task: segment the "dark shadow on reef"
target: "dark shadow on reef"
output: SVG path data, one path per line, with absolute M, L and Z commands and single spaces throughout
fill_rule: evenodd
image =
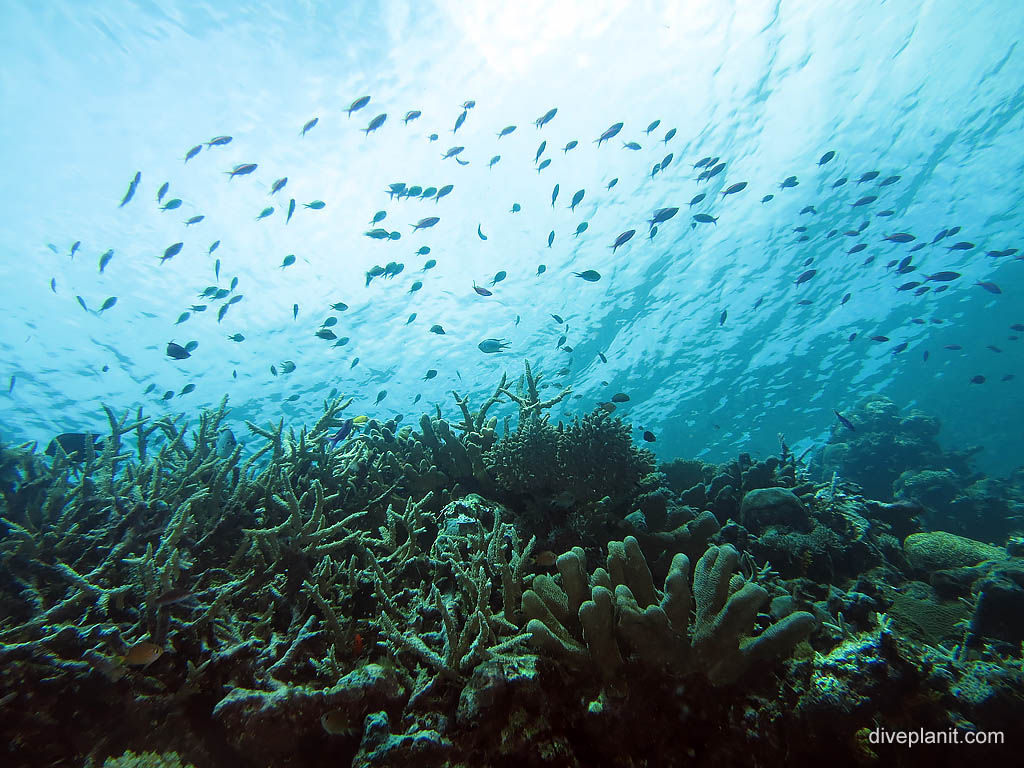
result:
M 719 465 L 681 459 L 657 466 L 652 453 L 633 444 L 628 426 L 603 409 L 554 425 L 546 413 L 570 391 L 545 399 L 529 365 L 514 388 L 505 379 L 478 410 L 456 393 L 461 422 L 424 414 L 416 426 L 347 419 L 349 401 L 332 398 L 309 430 L 248 424 L 261 446 L 247 452 L 222 425 L 227 406 L 202 414 L 194 430 L 181 420 L 108 413 L 110 434 L 55 441 L 50 459 L 28 446 L 0 446 L 0 726 L 7 766 L 488 766 L 951 765 L 964 755 L 948 748 L 887 745 L 882 732 L 1003 733 L 1009 743 L 970 752 L 1012 764 L 1024 692 L 1024 547 L 1019 526 L 1024 473 L 999 482 L 972 473 L 968 452 L 945 453 L 937 443 L 938 422 L 915 411 L 905 417 L 884 397 L 866 400 L 806 466 L 780 439 L 780 455 L 759 460 L 745 454 Z M 500 427 L 490 408 L 512 402 L 519 412 Z

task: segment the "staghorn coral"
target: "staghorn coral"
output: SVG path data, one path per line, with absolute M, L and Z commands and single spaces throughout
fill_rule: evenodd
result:
M 771 596 L 765 588 L 732 573 L 739 563 L 739 554 L 732 546 L 710 547 L 696 564 L 691 592 L 689 560 L 684 554 L 674 556 L 663 590 L 657 590 L 636 538 L 628 537 L 624 541 L 609 543 L 607 569 L 599 569 L 588 579 L 584 570 L 584 552 L 578 548 L 559 557 L 556 564 L 563 580 L 560 586 L 552 577 L 540 576 L 523 596 L 523 610 L 534 644 L 571 665 L 592 667 L 607 680 L 617 678 L 630 657 L 645 668 L 669 671 L 677 676 L 699 673 L 715 685 L 731 684 L 757 661 L 767 661 L 786 655 L 815 628 L 817 621 L 810 613 L 796 611 L 754 635 L 754 617 Z M 691 599 L 697 614 L 690 626 Z
M 95 452 L 90 444 L 77 462 L 58 449 L 49 467 L 29 450 L 5 450 L 5 490 L 0 518 L 0 601 L 5 619 L 0 627 L 0 657 L 6 665 L 4 701 L 20 700 L 19 682 L 43 699 L 84 678 L 98 696 L 112 682 L 127 678 L 132 689 L 162 696 L 150 699 L 155 710 L 172 711 L 176 703 L 222 686 L 271 693 L 300 684 L 331 685 L 357 666 L 356 638 L 373 606 L 359 604 L 373 583 L 368 564 L 374 552 L 396 584 L 427 558 L 421 546 L 432 495 L 429 491 L 415 503 L 394 493 L 401 483 L 380 487 L 391 480 L 382 470 L 369 482 L 362 462 L 373 460 L 405 479 L 394 453 L 378 448 L 390 426 L 371 427 L 366 435 L 331 452 L 324 438 L 339 422 L 347 403 L 338 398 L 325 403 L 323 416 L 310 432 L 248 426 L 265 443 L 242 462 L 242 445 L 217 453 L 227 403 L 202 415 L 195 433 L 178 420 L 149 421 L 140 414 L 117 418 L 108 410 L 111 432 Z M 139 672 L 127 667 L 119 656 L 142 640 L 172 651 Z M 45 716 L 23 709 L 6 727 L 26 738 L 46 732 Z M 113 732 L 94 745 L 100 756 L 125 736 Z M 125 436 L 135 435 L 135 450 L 127 449 Z
M 383 639 L 381 645 L 404 669 L 412 689 L 410 704 L 447 683 L 463 684 L 481 662 L 507 658 L 528 639 L 518 628 L 518 606 L 522 592 L 523 570 L 536 541 L 532 539 L 523 546 L 513 525 L 502 520 L 502 507 L 473 494 L 447 506 L 440 515 L 442 526 L 431 547 L 430 560 L 434 578 L 398 594 L 392 579 L 380 568 L 374 570 L 375 589 L 383 609 L 375 623 Z M 491 600 L 495 591 L 500 599 Z

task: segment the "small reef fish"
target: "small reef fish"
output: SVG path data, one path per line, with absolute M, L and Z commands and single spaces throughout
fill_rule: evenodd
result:
M 612 125 L 603 132 L 594 142 L 600 147 L 601 143 L 614 137 L 620 132 L 623 126 L 623 122 L 617 122 Z
M 387 117 L 386 113 L 381 113 L 373 118 L 365 129 L 361 129 L 364 131 L 364 136 L 368 136 L 369 133 L 377 130 L 383 125 Z
M 337 431 L 329 440 L 329 445 L 331 449 L 333 449 L 352 432 L 355 425 L 354 419 L 350 418 L 345 420 Z
M 453 130 L 452 129 L 453 134 L 457 132 L 459 128 L 463 125 L 466 119 L 469 110 L 464 109 L 460 114 L 456 120 Z
M 654 213 L 652 217 L 648 222 L 649 226 L 652 228 L 659 224 L 669 220 L 675 216 L 679 209 L 676 207 L 658 208 Z
M 840 413 L 837 410 L 833 409 L 834 413 L 841 424 L 851 431 L 856 431 L 856 429 L 852 422 L 845 417 Z
M 127 666 L 147 667 L 159 659 L 163 655 L 164 650 L 161 646 L 148 642 L 142 642 L 136 644 L 129 648 L 125 654 L 118 658 Z
M 612 249 L 613 253 L 617 250 L 617 248 L 623 245 L 633 237 L 635 233 L 635 229 L 630 229 L 620 234 L 616 239 L 610 248 Z
M 539 118 L 534 121 L 536 127 L 540 129 L 554 118 L 557 112 L 557 108 L 552 108 Z
M 419 220 L 416 224 L 412 225 L 413 231 L 417 231 L 421 229 L 429 228 L 435 226 L 440 221 L 439 217 L 434 216 L 430 217 L 426 217 Z
M 352 113 L 361 109 L 367 105 L 370 101 L 371 96 L 362 96 L 351 103 L 346 111 L 349 118 L 350 118 Z
M 477 345 L 481 352 L 489 354 L 494 353 L 498 353 L 511 346 L 507 340 L 490 338 L 482 341 Z
M 250 174 L 255 171 L 258 166 L 254 163 L 248 163 L 244 164 L 240 164 L 230 171 L 224 172 L 229 176 L 229 180 L 237 176 L 246 175 Z
M 167 356 L 177 360 L 182 360 L 191 356 L 190 351 L 174 342 L 169 342 L 166 349 Z
M 124 207 L 133 197 L 141 180 L 141 172 L 137 172 L 129 185 L 128 189 L 118 207 Z
M 44 453 L 52 457 L 56 455 L 58 447 L 70 458 L 74 460 L 85 458 L 86 447 L 91 443 L 94 451 L 101 451 L 104 443 L 95 435 L 88 433 L 62 433 L 55 436 L 49 443 Z
M 794 282 L 797 285 L 803 284 L 811 279 L 815 276 L 817 271 L 814 269 L 810 269 L 805 271 L 798 276 Z

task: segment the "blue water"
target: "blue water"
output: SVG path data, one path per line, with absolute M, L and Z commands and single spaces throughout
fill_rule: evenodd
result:
M 524 357 L 575 392 L 554 415 L 586 411 L 620 391 L 631 397 L 617 412 L 656 436 L 659 457 L 698 456 L 711 460 L 775 451 L 780 431 L 797 450 L 822 441 L 835 416 L 873 392 L 940 416 L 945 446 L 983 445 L 978 468 L 998 475 L 1022 464 L 1021 343 L 1009 326 L 1024 322 L 1024 261 L 987 253 L 1024 246 L 1018 202 L 1023 198 L 1024 17 L 1015 2 L 675 3 L 372 3 L 4 2 L 0 34 L 0 168 L 1 391 L 0 438 L 46 442 L 56 432 L 106 429 L 101 405 L 189 416 L 229 395 L 235 421 L 311 423 L 332 387 L 355 397 L 358 413 L 411 418 L 434 402 L 453 415 L 452 388 L 480 403 L 505 371 L 518 376 Z M 942 269 L 962 273 L 943 294 L 898 292 L 896 286 Z M 455 188 L 441 202 L 387 199 L 388 183 Z M 217 323 L 218 302 L 198 300 L 206 286 L 228 287 L 233 276 L 243 297 Z M 898 275 L 884 266 L 954 225 L 961 232 L 913 254 L 913 273 Z M 405 264 L 399 277 L 365 284 L 365 271 L 393 260 Z M 350 344 L 337 348 L 313 335 L 330 315 Z M 378 209 L 400 241 L 364 237 Z M 726 170 L 699 184 L 694 163 L 718 155 Z M 646 220 L 668 205 L 681 208 L 650 240 Z M 199 343 L 191 358 L 176 362 L 164 353 L 169 341 Z M 164 181 L 183 207 L 161 212 L 154 197 Z M 183 163 L 188 148 L 219 135 L 234 137 Z M 476 347 L 485 338 L 507 339 L 511 348 L 489 356 Z M 509 273 L 488 298 L 473 293 L 501 269 Z M 242 163 L 258 163 L 255 173 L 230 180 L 225 172 Z M 543 139 L 551 166 L 538 173 L 533 158 Z M 142 180 L 130 203 L 117 207 L 137 170 Z M 598 147 L 594 139 L 619 120 L 622 133 Z M 628 228 L 638 234 L 614 253 L 608 246 Z M 409 225 L 436 214 L 438 226 L 414 233 Z M 363 94 L 371 103 L 348 118 L 343 110 Z M 466 100 L 476 100 L 456 135 L 451 132 Z M 157 256 L 180 240 L 182 252 L 162 265 Z M 554 106 L 559 112 L 541 131 L 532 122 Z M 368 136 L 361 130 L 380 112 L 388 120 Z M 917 237 L 906 245 L 882 240 L 897 231 Z M 209 307 L 175 326 L 181 313 L 201 302 Z M 440 155 L 462 145 L 465 167 Z M 652 167 L 671 151 L 674 160 L 652 179 Z M 293 196 L 300 206 L 287 226 L 284 207 Z M 715 215 L 718 224 L 692 223 L 695 212 Z M 268 186 L 286 175 L 287 187 L 271 198 Z M 297 364 L 292 374 L 271 375 L 287 359 Z M 574 213 L 566 209 L 578 188 L 586 194 Z M 596 283 L 572 276 L 586 269 L 602 274 Z M 720 192 L 743 180 L 749 187 L 725 198 Z M 101 275 L 97 261 L 111 247 L 114 256 Z M 850 204 L 868 194 L 878 201 L 854 209 Z M 104 299 L 117 296 L 116 306 L 96 315 Z M 808 268 L 818 272 L 802 286 L 794 282 Z M 196 391 L 162 401 L 192 382 Z M 573 352 L 555 348 L 563 331 Z M 998 295 L 974 284 L 997 283 Z M 799 186 L 778 188 L 792 174 Z

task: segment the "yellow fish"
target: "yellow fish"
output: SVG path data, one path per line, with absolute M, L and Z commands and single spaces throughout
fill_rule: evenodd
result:
M 353 418 L 353 425 L 360 425 L 364 424 L 368 421 L 368 417 L 365 415 L 360 415 Z
M 131 647 L 124 656 L 120 657 L 122 662 L 129 666 L 134 666 L 147 667 L 158 659 L 163 655 L 164 651 L 163 647 L 150 642 L 141 642 Z

